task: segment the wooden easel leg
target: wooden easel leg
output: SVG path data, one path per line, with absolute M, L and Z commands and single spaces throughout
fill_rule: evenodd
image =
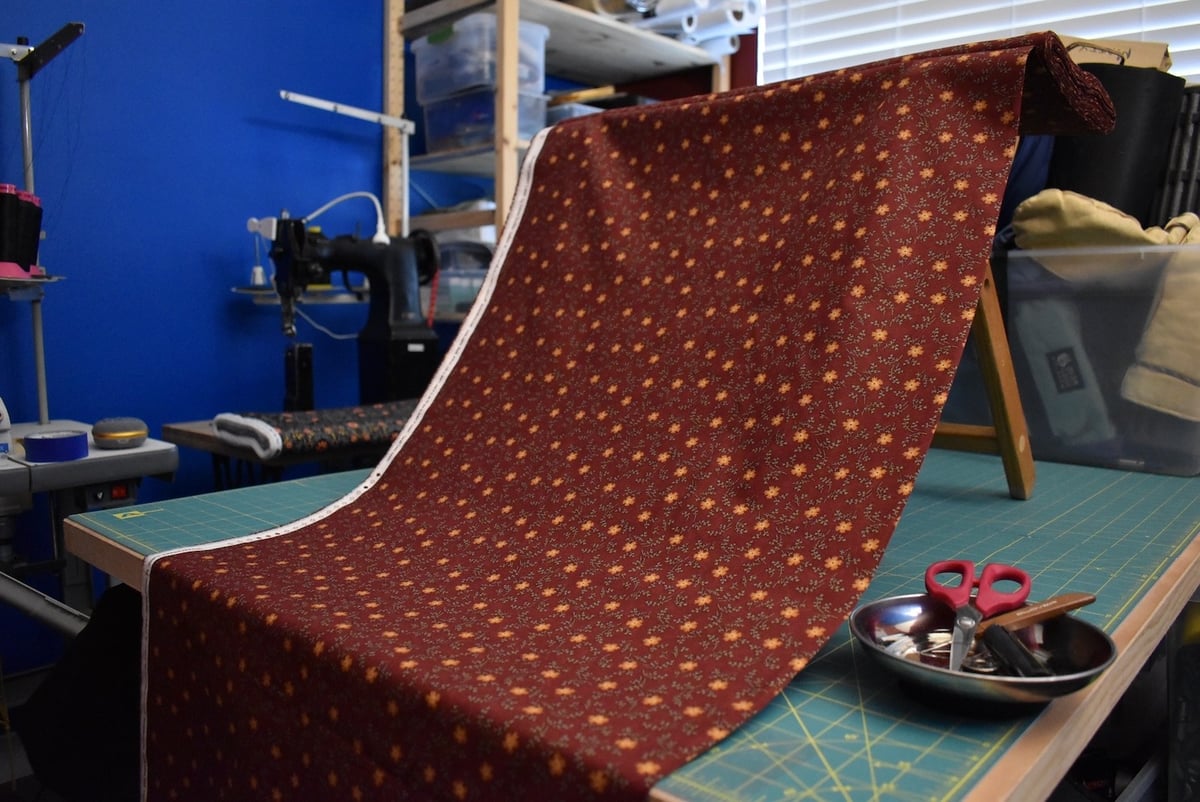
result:
M 1021 500 L 1031 498 L 1035 481 L 1035 468 L 1029 442 L 1028 428 L 1021 403 L 994 279 L 989 265 L 986 271 L 972 331 L 993 421 L 993 427 L 942 422 L 935 432 L 933 443 L 935 447 L 991 453 L 998 453 L 1001 457 L 1011 496 Z

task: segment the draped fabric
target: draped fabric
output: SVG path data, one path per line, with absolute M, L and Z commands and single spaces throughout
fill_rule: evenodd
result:
M 837 629 L 872 578 L 926 452 L 968 333 L 1018 132 L 1111 127 L 1112 109 L 1098 84 L 1072 66 L 1055 36 L 1041 35 L 936 52 L 770 86 L 608 112 L 556 125 L 534 140 L 488 282 L 434 382 L 387 456 L 362 487 L 314 516 L 243 541 L 163 556 L 146 569 L 145 796 L 153 800 L 639 799 L 661 778 L 730 733 L 774 697 Z

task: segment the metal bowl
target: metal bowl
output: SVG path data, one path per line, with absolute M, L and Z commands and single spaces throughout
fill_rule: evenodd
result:
M 1105 632 L 1081 620 L 1065 614 L 1014 632 L 1017 637 L 1046 663 L 1052 674 L 1044 677 L 1024 677 L 1006 674 L 978 640 L 964 662 L 964 670 L 953 671 L 948 668 L 949 642 L 955 615 L 947 605 L 924 593 L 886 598 L 861 606 L 852 613 L 849 623 L 852 634 L 877 661 L 923 695 L 967 699 L 989 705 L 1041 704 L 1085 687 L 1112 663 L 1116 655 L 1116 646 Z

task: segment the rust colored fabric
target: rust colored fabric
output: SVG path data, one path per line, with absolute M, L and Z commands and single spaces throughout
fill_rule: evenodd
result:
M 615 111 L 554 126 L 534 141 L 489 280 L 445 364 L 387 457 L 363 487 L 313 517 L 245 542 L 164 556 L 148 568 L 144 768 L 148 800 L 639 799 L 659 779 L 730 733 L 774 697 L 836 630 L 870 581 L 926 453 L 966 338 L 1022 118 L 1044 131 L 1111 127 L 1113 113 L 1101 89 L 1071 66 L 1055 36 L 1042 35 L 942 51 L 760 88 Z

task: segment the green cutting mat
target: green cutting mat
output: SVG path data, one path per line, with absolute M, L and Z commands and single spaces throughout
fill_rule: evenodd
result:
M 862 600 L 923 591 L 923 571 L 933 560 L 960 557 L 980 563 L 1000 561 L 1023 567 L 1033 575 L 1033 600 L 1071 591 L 1095 592 L 1098 601 L 1074 614 L 1111 633 L 1151 585 L 1200 530 L 1200 484 L 1190 479 L 1041 463 L 1032 500 L 1010 500 L 998 458 L 932 450 L 874 581 Z M 955 715 L 953 704 L 941 708 L 913 698 L 853 643 L 848 627 L 843 626 L 811 664 L 765 709 L 730 738 L 659 783 L 656 788 L 690 802 L 767 802 L 773 800 L 953 800 L 964 796 L 1033 719 Z
M 1034 600 L 1073 590 L 1095 592 L 1098 601 L 1075 614 L 1111 633 L 1148 588 L 1200 530 L 1200 483 L 1187 479 L 1039 462 L 1033 499 L 1012 501 L 999 459 L 993 457 L 937 450 L 930 452 L 906 510 L 864 601 L 890 595 L 921 592 L 925 567 L 935 559 L 962 557 L 981 563 L 1000 561 L 1017 564 L 1032 573 Z M 954 800 L 962 796 L 1025 729 L 1031 717 L 997 719 L 960 715 L 914 700 L 853 644 L 845 626 L 777 699 L 735 734 L 659 784 L 658 789 L 688 802 L 769 802 L 773 800 Z M 71 519 L 142 554 L 247 534 L 297 520 L 354 488 L 367 476 L 364 470 L 75 516 Z
M 139 554 L 148 555 L 184 546 L 195 546 L 262 531 L 293 522 L 342 497 L 362 482 L 370 474 L 369 469 L 316 476 L 273 484 L 259 485 L 112 510 L 78 514 L 69 519 Z

